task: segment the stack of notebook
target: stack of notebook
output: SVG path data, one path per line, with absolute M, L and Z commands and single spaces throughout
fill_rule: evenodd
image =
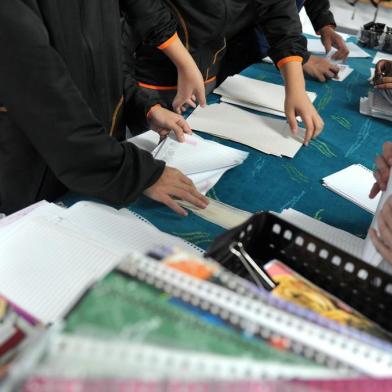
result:
M 386 120 L 392 121 L 392 92 L 389 90 L 373 90 L 369 92 L 368 97 L 362 97 L 360 100 L 360 113 L 369 116 Z

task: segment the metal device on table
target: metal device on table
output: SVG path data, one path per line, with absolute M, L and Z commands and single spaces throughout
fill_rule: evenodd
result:
M 392 53 L 392 27 L 389 27 L 382 23 L 370 22 L 362 27 L 359 34 L 359 38 L 358 42 L 363 46 L 373 49 L 381 50 L 388 53 Z

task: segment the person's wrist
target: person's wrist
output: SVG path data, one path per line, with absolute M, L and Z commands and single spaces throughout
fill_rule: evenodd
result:
M 148 111 L 146 115 L 147 120 L 150 121 L 151 121 L 152 118 L 154 113 L 155 112 L 159 109 L 163 108 L 162 107 L 160 104 L 156 104 L 152 106 Z
M 335 32 L 336 27 L 333 25 L 328 25 L 321 27 L 317 33 L 320 35 L 330 32 Z

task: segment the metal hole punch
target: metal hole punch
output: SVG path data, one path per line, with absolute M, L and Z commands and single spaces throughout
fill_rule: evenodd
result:
M 258 287 L 263 288 L 270 291 L 277 287 L 277 285 L 270 277 L 253 259 L 246 251 L 242 243 L 240 242 L 233 242 L 229 247 L 230 252 L 238 258 L 244 266 L 255 282 Z

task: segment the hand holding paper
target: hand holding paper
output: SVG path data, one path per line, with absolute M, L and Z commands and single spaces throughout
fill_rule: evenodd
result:
M 304 142 L 305 146 L 309 144 L 310 140 L 316 137 L 321 133 L 324 126 L 324 122 L 321 118 L 306 94 L 304 77 L 302 70 L 302 64 L 298 62 L 289 62 L 280 69 L 285 80 L 286 88 L 285 111 L 290 128 L 293 134 L 297 134 L 298 126 L 296 119 L 296 115 L 300 116 L 305 125 L 306 133 Z
M 381 191 L 385 191 L 387 187 L 388 180 L 390 173 L 392 165 L 392 142 L 386 142 L 383 146 L 383 153 L 376 158 L 377 169 L 374 174 L 376 181 L 371 190 L 369 197 L 373 198 Z
M 345 60 L 348 56 L 350 52 L 346 45 L 344 39 L 337 33 L 335 31 L 331 26 L 323 26 L 319 32 L 321 36 L 321 40 L 325 48 L 327 54 L 333 48 L 337 49 L 337 50 L 332 57 L 333 60 Z

